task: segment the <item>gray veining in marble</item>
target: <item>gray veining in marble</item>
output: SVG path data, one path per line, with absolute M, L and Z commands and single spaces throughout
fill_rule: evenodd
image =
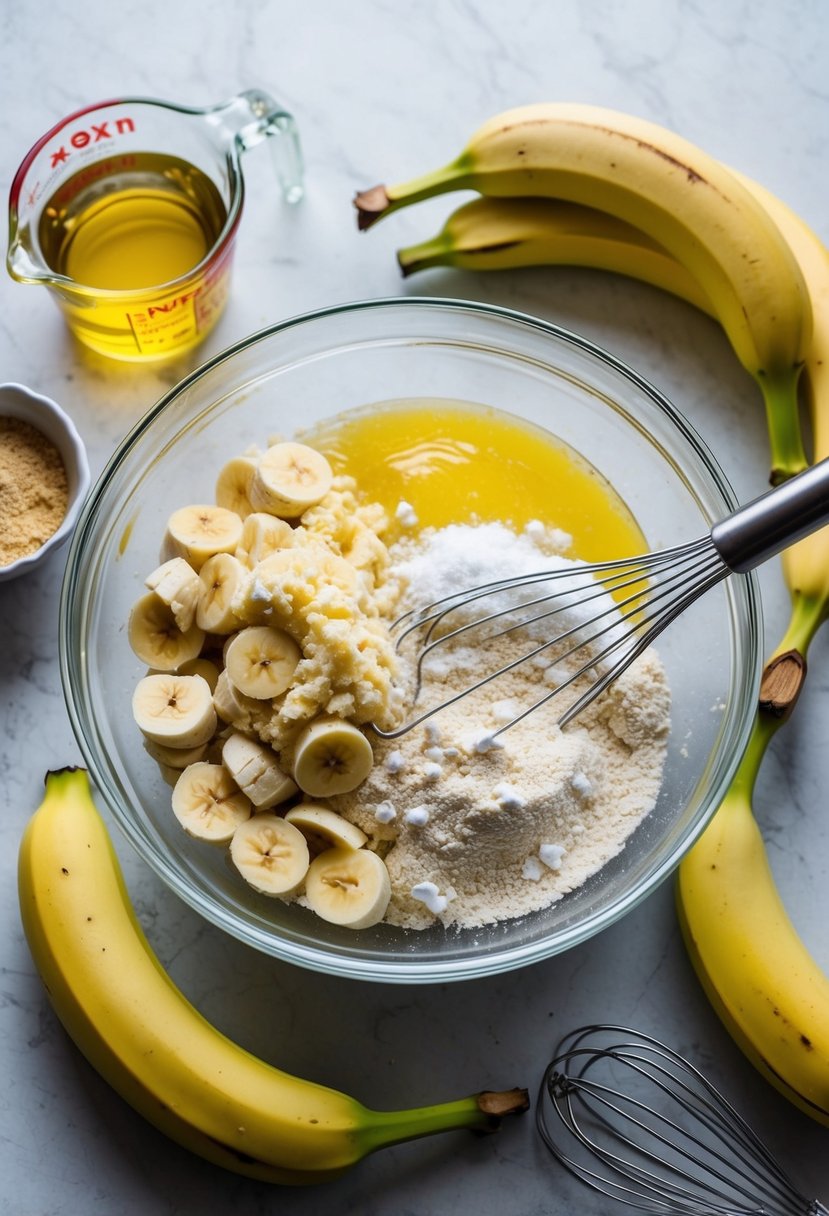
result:
M 589 272 L 531 270 L 483 277 L 434 271 L 406 284 L 398 278 L 393 250 L 432 231 L 449 209 L 440 199 L 405 212 L 367 237 L 357 235 L 349 198 L 357 188 L 414 174 L 454 155 L 477 124 L 502 108 L 536 99 L 592 101 L 661 121 L 761 181 L 793 206 L 829 242 L 829 103 L 827 10 L 820 0 L 550 0 L 413 0 L 408 4 L 236 0 L 225 4 L 55 0 L 49 8 L 8 0 L 0 8 L 0 171 L 4 195 L 24 151 L 56 120 L 87 103 L 127 92 L 202 106 L 256 85 L 279 96 L 300 123 L 307 162 L 308 198 L 291 212 L 278 202 L 268 155 L 256 149 L 245 160 L 249 196 L 239 238 L 232 303 L 207 345 L 179 367 L 124 372 L 75 349 L 46 293 L 0 276 L 0 379 L 21 381 L 60 400 L 81 428 L 97 475 L 125 431 L 192 365 L 257 328 L 309 308 L 355 298 L 413 293 L 476 298 L 516 307 L 578 330 L 625 359 L 667 392 L 711 443 L 740 497 L 765 489 L 766 444 L 758 395 L 712 321 L 646 287 Z M 18 924 L 15 875 L 16 846 L 47 769 L 80 760 L 61 695 L 57 658 L 57 602 L 64 557 L 59 553 L 29 581 L 0 584 L 0 807 L 0 914 L 4 926 L 0 974 L 0 1216 L 171 1216 L 352 1211 L 368 1216 L 609 1214 L 612 1208 L 555 1169 L 527 1118 L 484 1140 L 453 1134 L 383 1152 L 329 1187 L 286 1193 L 216 1170 L 160 1137 L 107 1088 L 69 1043 L 49 1009 Z M 224 936 L 189 910 L 117 839 L 130 891 L 149 937 L 172 976 L 208 1018 L 255 1052 L 288 1069 L 345 1089 L 378 1106 L 411 1105 L 516 1082 L 535 1088 L 558 1034 L 585 1021 L 622 1021 L 665 1037 L 709 1071 L 768 1140 L 807 1193 L 829 1198 L 828 1132 L 794 1110 L 764 1083 L 735 1048 L 699 989 L 678 935 L 669 882 L 616 927 L 562 957 L 498 979 L 416 989 L 339 981 L 278 964 Z M 757 811 L 787 908 L 818 960 L 829 969 L 826 905 L 829 882 L 829 750 L 829 638 L 820 635 L 812 651 L 809 680 L 795 718 L 772 746 L 757 789 Z M 783 629 L 787 601 L 774 564 L 762 576 L 769 642 Z

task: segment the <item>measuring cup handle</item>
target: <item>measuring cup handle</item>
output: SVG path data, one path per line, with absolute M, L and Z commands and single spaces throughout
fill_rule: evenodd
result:
M 304 192 L 303 165 L 298 129 L 293 117 L 268 94 L 262 90 L 252 89 L 244 91 L 218 110 L 226 132 L 233 137 L 240 151 L 245 151 L 269 137 L 276 137 L 271 144 L 277 176 L 283 196 L 288 203 L 298 202 Z

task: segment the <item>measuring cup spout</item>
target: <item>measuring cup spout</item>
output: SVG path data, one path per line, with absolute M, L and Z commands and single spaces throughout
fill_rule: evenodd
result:
M 284 198 L 289 203 L 299 202 L 304 193 L 302 156 L 298 130 L 293 117 L 268 94 L 262 90 L 250 89 L 242 92 L 228 102 L 212 111 L 211 117 L 217 119 L 225 136 L 233 139 L 240 152 L 249 149 L 267 138 L 276 137 L 271 144 L 278 181 Z

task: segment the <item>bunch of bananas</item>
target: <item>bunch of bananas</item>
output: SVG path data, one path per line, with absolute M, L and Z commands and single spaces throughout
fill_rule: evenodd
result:
M 829 252 L 798 216 L 765 189 L 664 128 L 614 111 L 574 104 L 538 104 L 499 114 L 479 128 L 459 157 L 439 170 L 395 186 L 377 186 L 355 196 L 361 230 L 400 208 L 444 192 L 472 189 L 481 196 L 457 209 L 434 238 L 398 251 L 403 274 L 441 265 L 483 270 L 535 265 L 577 265 L 614 271 L 665 289 L 719 320 L 740 362 L 756 381 L 764 399 L 771 451 L 771 482 L 777 483 L 806 467 L 797 396 L 802 388 L 811 412 L 814 460 L 829 457 Z M 791 598 L 790 624 L 765 669 L 752 737 L 735 779 L 711 823 L 680 866 L 677 892 L 680 921 L 690 956 L 712 1003 L 739 1045 L 771 1083 L 816 1120 L 829 1124 L 829 981 L 798 937 L 776 889 L 750 799 L 768 741 L 791 711 L 806 672 L 806 654 L 813 635 L 829 614 L 829 529 L 824 529 L 786 552 L 782 566 Z

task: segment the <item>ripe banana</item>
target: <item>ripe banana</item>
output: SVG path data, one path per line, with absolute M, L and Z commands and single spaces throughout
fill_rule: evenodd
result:
M 373 767 L 373 752 L 369 740 L 359 728 L 344 719 L 328 716 L 312 720 L 298 735 L 294 748 L 293 777 L 300 789 L 312 797 L 328 797 L 354 790 L 367 778 Z
M 311 851 L 315 856 L 333 847 L 349 849 L 359 849 L 366 844 L 367 836 L 359 827 L 329 808 L 308 803 L 303 803 L 288 811 L 285 816 L 286 821 L 291 822 L 301 830 L 305 836 Z
M 322 918 L 332 923 L 354 929 L 368 928 L 380 922 L 385 914 L 391 897 L 390 877 L 385 863 L 376 852 L 346 847 L 335 847 L 322 852 L 311 862 L 305 881 L 305 894 L 309 907 Z
M 469 188 L 492 197 L 537 196 L 557 198 L 598 208 L 640 228 L 667 249 L 697 281 L 712 304 L 742 364 L 756 379 L 765 399 L 772 451 L 772 481 L 780 481 L 805 467 L 797 410 L 797 379 L 812 335 L 809 296 L 798 264 L 778 230 L 751 192 L 724 166 L 679 136 L 657 125 L 610 110 L 573 104 L 539 104 L 501 113 L 481 127 L 458 158 L 437 171 L 393 187 L 378 186 L 355 196 L 360 228 L 370 227 L 377 219 L 404 206 L 447 191 Z
M 178 509 L 169 518 L 162 548 L 162 558 L 166 560 L 178 556 L 190 564 L 198 572 L 208 559 L 218 553 L 233 553 L 240 541 L 242 530 L 242 520 L 235 512 L 213 504 L 195 504 Z
M 829 531 L 827 527 L 784 552 L 782 565 L 792 600 L 791 621 L 766 670 L 753 736 L 734 782 L 707 830 L 680 866 L 677 890 L 679 918 L 690 955 L 711 1002 L 742 1049 L 764 1075 L 801 1110 L 829 1124 L 829 981 L 801 942 L 780 900 L 751 805 L 752 788 L 768 741 L 794 705 L 805 671 L 805 656 L 814 633 L 829 614 Z M 458 210 L 435 241 L 400 251 L 404 269 L 443 262 L 474 268 L 559 262 L 603 267 L 640 278 L 706 309 L 706 300 L 685 270 L 645 235 L 609 214 L 551 200 L 480 199 Z M 757 183 L 736 174 L 777 225 L 800 265 L 812 304 L 815 330 L 805 362 L 803 385 L 811 416 L 815 461 L 829 456 L 829 252 L 796 214 Z
M 327 459 L 316 450 L 298 442 L 281 442 L 271 446 L 258 459 L 248 490 L 248 497 L 255 511 L 264 511 L 287 519 L 298 518 L 309 508 L 321 501 L 331 488 L 333 474 Z
M 228 646 L 225 655 L 226 670 L 233 684 L 243 695 L 255 699 L 273 699 L 289 688 L 302 655 L 299 647 L 289 635 L 280 629 L 265 625 L 248 627 L 235 634 Z
M 527 1090 L 487 1093 L 439 1105 L 403 1111 L 374 1112 L 345 1094 L 283 1073 L 238 1047 L 209 1024 L 171 982 L 153 953 L 135 917 L 105 825 L 93 803 L 85 771 L 70 769 L 47 775 L 45 799 L 28 824 L 21 844 L 18 875 L 21 916 L 30 949 L 56 1012 L 72 1038 L 97 1070 L 131 1105 L 165 1134 L 209 1161 L 236 1172 L 274 1183 L 303 1184 L 331 1179 L 376 1149 L 432 1133 L 464 1127 L 482 1130 L 496 1126 L 501 1115 L 527 1110 Z
M 217 717 L 209 684 L 200 674 L 187 676 L 167 673 L 157 673 L 143 677 L 136 686 L 132 700 L 133 717 L 145 737 L 155 743 L 174 748 L 192 748 L 208 743 L 217 729 Z
M 715 310 L 698 283 L 666 249 L 637 228 L 599 209 L 552 198 L 492 198 L 480 197 L 458 208 L 433 239 L 399 249 L 397 256 L 404 277 L 434 266 L 448 266 L 477 271 L 548 265 L 568 265 L 605 270 L 638 279 L 678 296 L 713 316 Z
M 230 843 L 231 860 L 244 879 L 261 894 L 273 897 L 291 896 L 299 890 L 308 872 L 310 859 L 307 841 L 299 829 L 278 814 L 262 811 L 238 826 Z
M 217 844 L 229 843 L 238 827 L 249 819 L 253 809 L 249 800 L 239 789 L 223 765 L 202 761 L 197 761 L 185 767 L 176 780 L 172 796 L 172 809 L 177 819 L 186 832 L 195 838 Z
M 762 837 L 752 812 L 751 795 L 756 775 L 768 741 L 780 721 L 762 712 L 757 718 L 749 747 L 730 789 L 704 833 L 680 864 L 677 888 L 678 917 L 688 952 L 712 1005 L 739 1046 L 769 1082 L 808 1115 L 829 1126 L 829 980 L 802 943 L 782 904 L 767 858 Z
M 183 633 L 177 622 L 176 613 L 181 617 L 181 608 L 167 603 L 154 591 L 150 591 L 139 599 L 132 607 L 128 622 L 128 638 L 130 646 L 137 657 L 149 667 L 161 672 L 176 672 L 183 664 L 198 658 L 204 642 L 204 632 L 193 622 Z

